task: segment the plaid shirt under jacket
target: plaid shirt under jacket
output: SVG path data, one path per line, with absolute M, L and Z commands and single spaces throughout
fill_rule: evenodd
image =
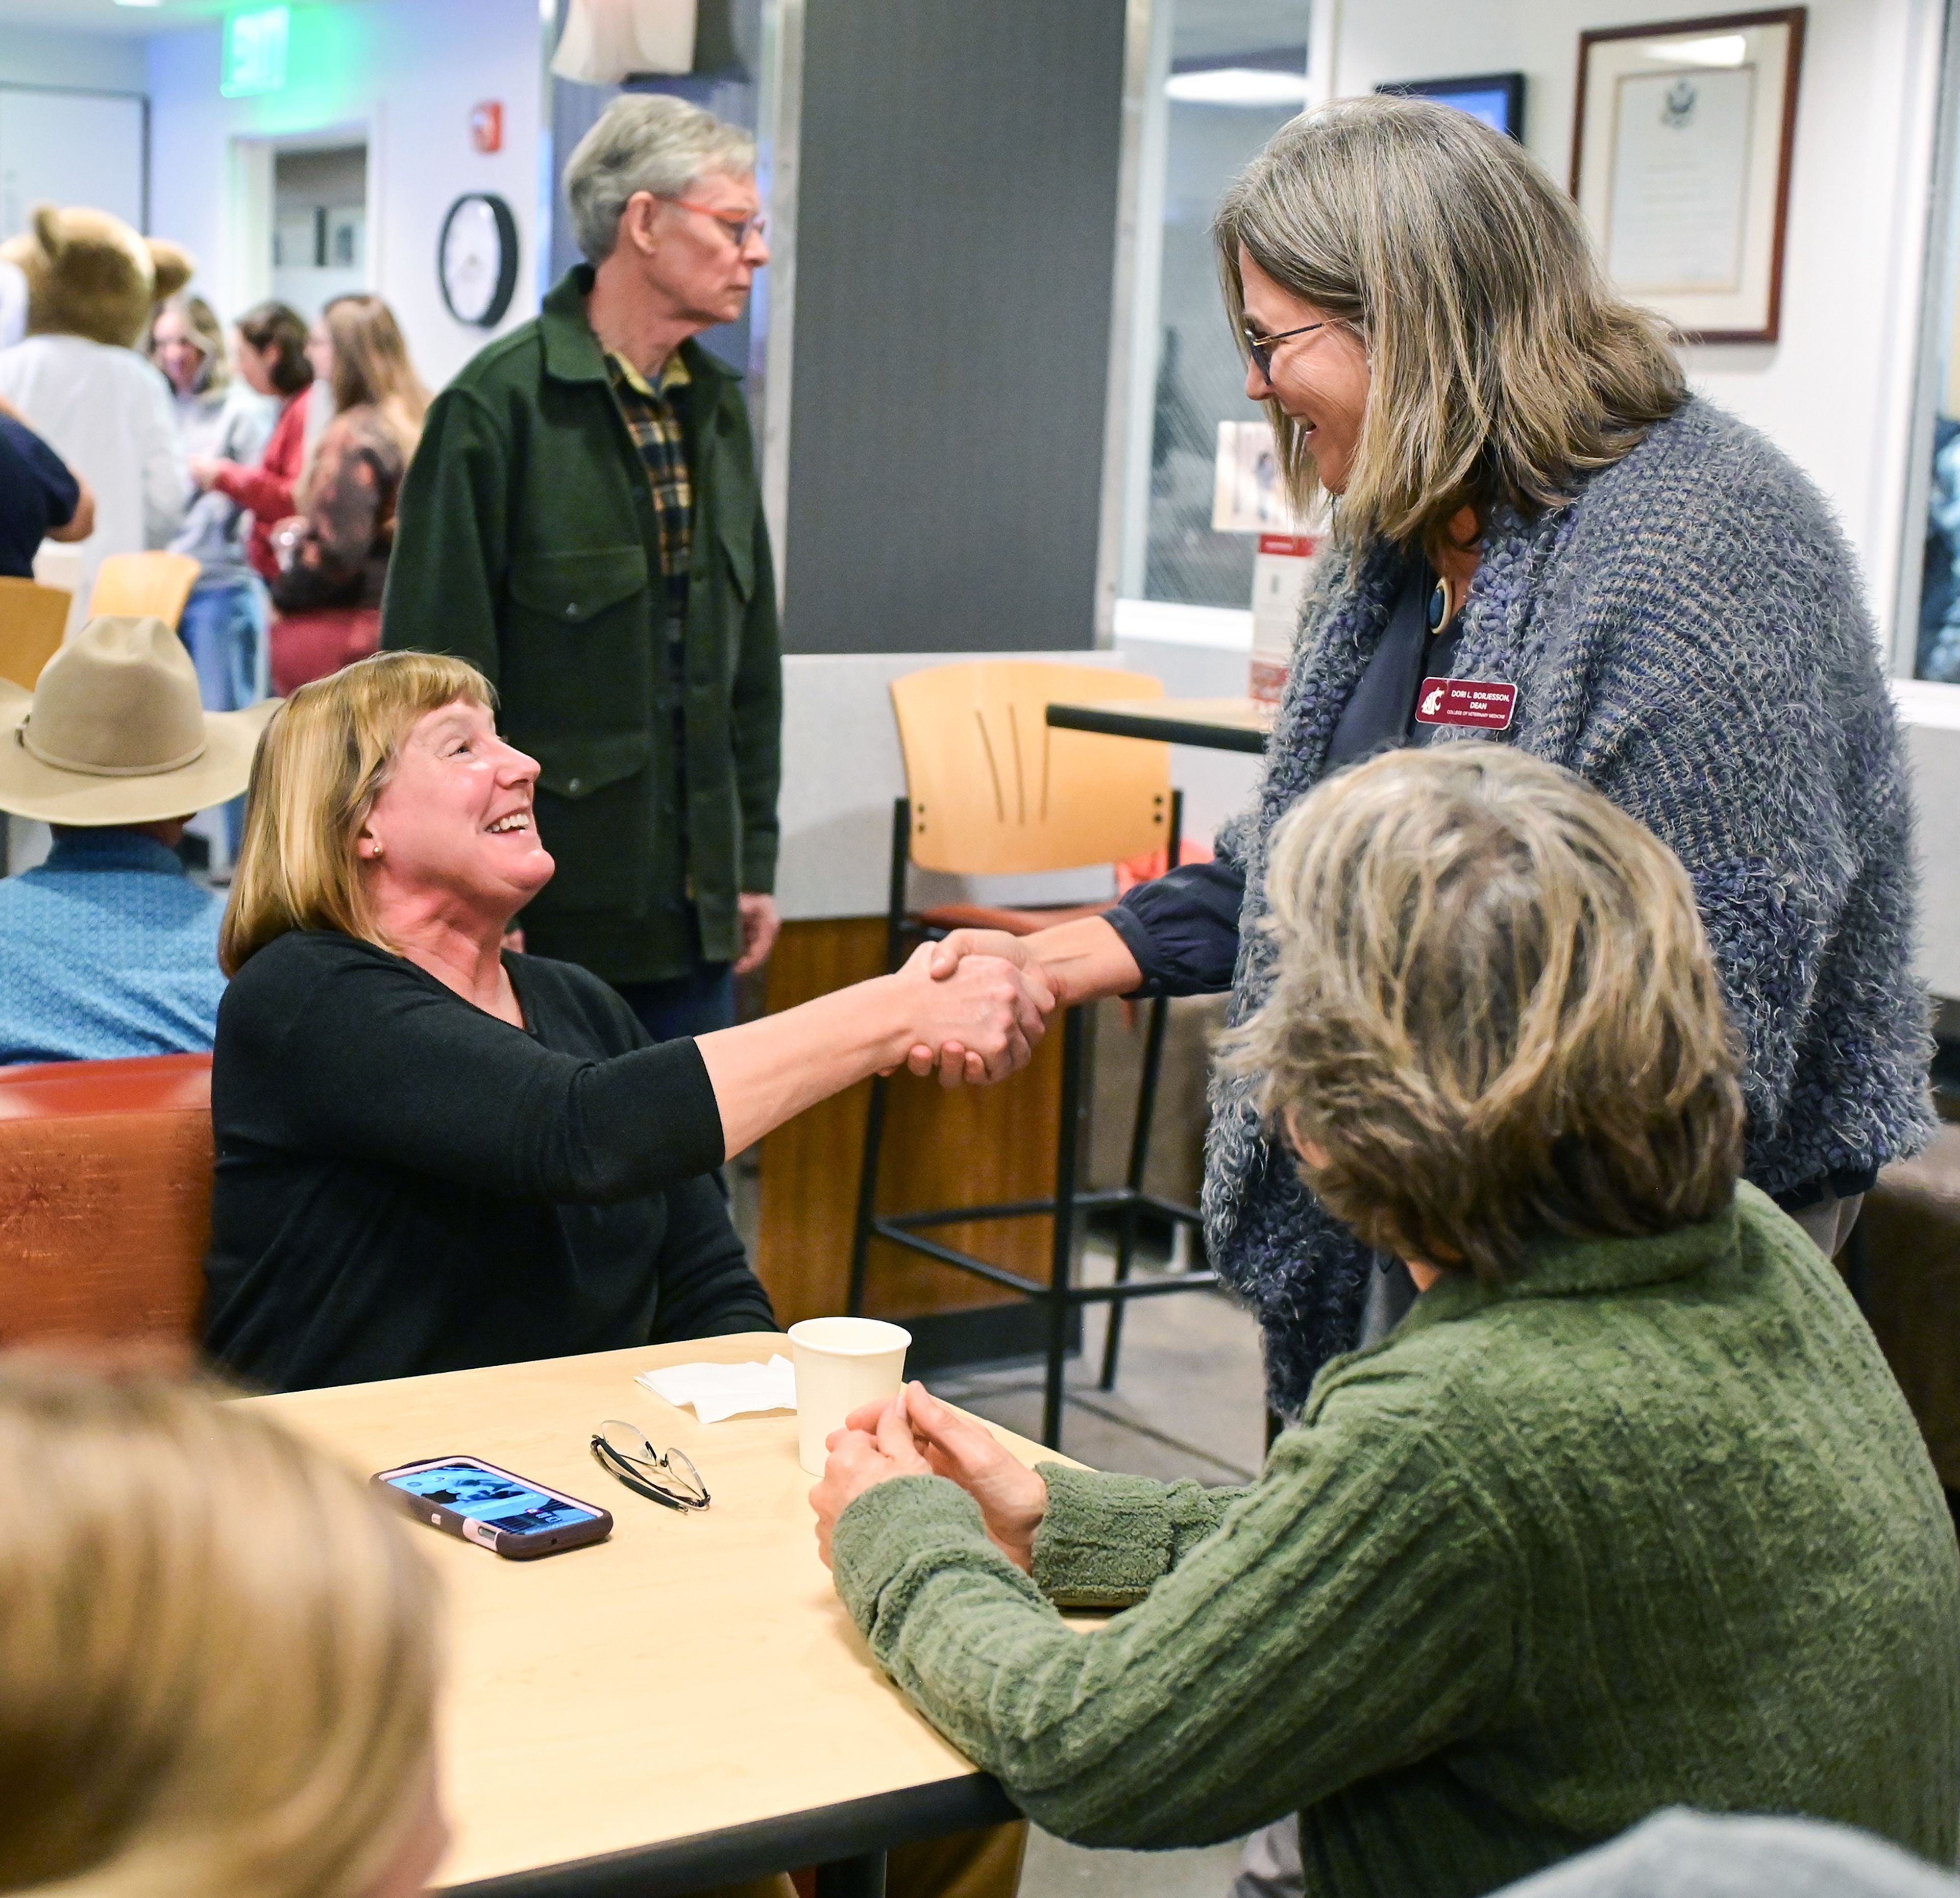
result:
M 647 469 L 654 503 L 662 570 L 666 583 L 670 623 L 676 628 L 686 613 L 691 555 L 692 491 L 681 424 L 667 392 L 692 380 L 677 351 L 669 358 L 656 387 L 616 353 L 606 355 L 607 368 L 614 394 Z

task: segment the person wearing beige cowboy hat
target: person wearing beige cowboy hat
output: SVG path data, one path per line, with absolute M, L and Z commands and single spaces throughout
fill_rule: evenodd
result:
M 189 815 L 237 796 L 247 786 L 257 737 L 275 702 L 233 713 L 205 713 L 191 657 L 173 630 L 157 618 L 102 617 L 91 621 L 47 663 L 33 693 L 0 679 L 0 811 L 50 824 L 56 842 L 43 864 L 0 882 L 0 1064 L 209 1051 L 224 981 L 216 956 L 223 898 L 191 882 L 175 851 Z

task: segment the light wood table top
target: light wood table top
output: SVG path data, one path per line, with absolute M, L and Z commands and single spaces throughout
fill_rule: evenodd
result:
M 1272 728 L 1278 707 L 1251 698 L 1165 698 L 1052 702 L 1047 708 L 1046 721 L 1052 726 L 1211 749 L 1261 754 Z
M 453 1453 L 473 1454 L 609 1509 L 616 1526 L 607 1543 L 527 1563 L 511 1562 L 433 1530 L 409 1529 L 444 1584 L 449 1649 L 441 1723 L 447 1799 L 457 1838 L 440 1876 L 450 1886 L 628 1852 L 654 1872 L 673 1842 L 759 1825 L 866 1801 L 862 1813 L 900 1811 L 892 1796 L 936 1787 L 982 1823 L 1003 1804 L 997 1788 L 917 1714 L 873 1662 L 818 1556 L 792 1413 L 778 1412 L 704 1426 L 633 1381 L 647 1369 L 684 1362 L 765 1360 L 788 1339 L 761 1333 L 250 1400 L 365 1475 L 406 1462 Z M 695 1461 L 714 1499 L 706 1512 L 686 1517 L 632 1494 L 601 1469 L 589 1452 L 591 1433 L 610 1416 L 638 1423 L 657 1448 L 679 1447 Z M 508 1891 L 616 1888 L 584 1877 L 511 1881 Z M 1053 1451 L 995 1429 L 1023 1461 L 1054 1460 Z M 811 1852 L 771 1868 L 831 1855 L 817 1827 Z M 657 1877 L 634 1891 L 691 1888 Z M 752 1875 L 713 1861 L 716 1878 Z

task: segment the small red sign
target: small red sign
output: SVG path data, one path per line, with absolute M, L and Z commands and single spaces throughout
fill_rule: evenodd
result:
M 1258 540 L 1258 552 L 1262 555 L 1296 558 L 1310 558 L 1318 552 L 1322 542 L 1320 536 L 1314 535 L 1289 535 L 1261 533 Z
M 1507 682 L 1431 678 L 1424 679 L 1418 695 L 1415 715 L 1418 723 L 1502 731 L 1511 723 L 1518 694 L 1516 685 Z
M 501 101 L 486 101 L 473 107 L 470 114 L 470 131 L 473 147 L 479 153 L 493 154 L 501 150 L 503 134 L 503 109 Z

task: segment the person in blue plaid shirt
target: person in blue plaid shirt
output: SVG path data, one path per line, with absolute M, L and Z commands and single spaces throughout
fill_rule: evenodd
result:
M 223 898 L 191 882 L 174 850 L 189 815 L 221 805 L 246 789 L 257 735 L 277 701 L 235 712 L 205 714 L 191 656 L 173 630 L 155 618 L 103 617 L 92 621 L 45 666 L 33 695 L 0 679 L 0 811 L 52 823 L 55 847 L 44 863 L 0 882 L 0 1065 L 208 1051 L 224 981 L 216 958 Z

